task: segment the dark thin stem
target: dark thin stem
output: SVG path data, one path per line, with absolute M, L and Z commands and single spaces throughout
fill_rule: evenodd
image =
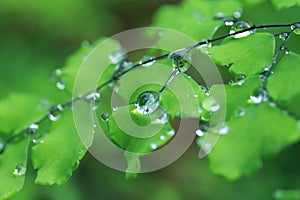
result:
M 93 92 L 99 92 L 103 88 L 116 81 L 122 76 L 133 70 L 138 67 L 154 61 L 165 59 L 169 57 L 173 53 L 168 53 L 150 59 L 143 62 L 136 63 L 130 68 L 126 70 L 122 71 L 104 83 L 102 84 L 92 91 L 86 93 L 85 95 L 76 97 L 66 103 L 59 105 L 63 108 L 67 108 L 72 106 L 76 102 L 80 100 L 84 100 L 87 96 Z M 250 27 L 246 29 L 232 33 L 230 33 L 214 38 L 199 42 L 196 44 L 185 48 L 181 50 L 177 50 L 177 52 L 181 52 L 184 58 L 185 54 L 197 47 L 203 45 L 218 41 L 238 34 L 253 30 L 260 29 L 272 28 L 281 27 L 290 27 L 293 25 L 297 25 L 296 28 L 300 22 L 294 22 L 296 23 L 284 24 L 266 24 L 255 26 Z M 48 119 L 49 115 L 58 112 L 63 112 L 56 106 L 50 109 L 42 118 L 33 123 L 39 125 L 43 122 Z M 5 142 L 2 150 L 0 154 L 4 151 L 5 147 L 19 137 L 23 135 L 27 132 L 28 128 L 19 133 L 14 135 Z M 163 92 L 174 78 L 175 78 L 178 72 L 177 70 L 174 70 L 160 91 Z M 277 51 L 273 59 L 276 61 L 280 51 Z M 274 64 L 269 65 L 270 72 Z M 286 41 L 284 41 L 282 45 L 285 45 Z M 292 32 L 290 30 L 289 34 Z

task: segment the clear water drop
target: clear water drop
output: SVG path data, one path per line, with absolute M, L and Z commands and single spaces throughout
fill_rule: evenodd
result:
M 221 12 L 217 12 L 215 16 L 216 19 L 223 19 L 225 16 L 225 14 Z
M 293 33 L 297 35 L 300 35 L 300 23 L 295 23 L 297 24 L 293 24 L 291 27 L 291 30 L 293 30 Z
M 112 64 L 116 64 L 121 62 L 121 61 L 125 59 L 126 55 L 125 52 L 121 51 L 116 51 L 118 52 L 115 52 L 110 55 L 109 54 L 109 58 Z
M 198 126 L 200 127 L 196 130 L 196 135 L 199 137 L 201 137 L 205 135 L 205 134 L 208 130 L 208 126 L 205 124 L 202 124 Z
M 28 134 L 32 134 L 37 132 L 39 128 L 39 125 L 37 124 L 32 124 L 28 127 L 27 132 Z
M 160 104 L 159 99 L 160 95 L 158 92 L 152 91 L 146 91 L 144 92 L 138 96 L 137 100 L 135 104 L 135 106 L 137 110 L 140 114 L 149 114 L 153 112 L 158 108 Z
M 251 102 L 255 104 L 258 104 L 266 100 L 267 96 L 267 93 L 265 89 L 263 88 L 260 88 L 256 89 L 252 95 L 250 97 Z
M 238 108 L 235 110 L 234 109 L 234 113 L 235 117 L 241 117 L 245 116 L 246 112 L 245 108 L 240 107 Z
M 35 137 L 36 138 L 33 138 L 32 142 L 35 144 L 43 144 L 45 141 L 43 139 L 39 139 Z
M 101 116 L 101 120 L 104 122 L 108 122 L 110 117 L 111 116 L 107 113 L 103 113 Z
M 63 111 L 63 106 L 60 104 L 59 103 L 56 107 L 58 111 L 61 111 L 59 112 Z
M 175 134 L 175 130 L 171 129 L 169 130 L 168 130 L 167 134 L 170 136 L 174 136 Z
M 252 23 L 251 23 L 247 21 L 238 21 L 234 23 L 230 30 L 230 34 L 234 34 L 235 33 L 249 28 L 253 26 Z M 255 29 L 247 31 L 245 31 L 231 36 L 235 39 L 246 37 L 254 33 L 255 33 Z
M 168 121 L 169 120 L 168 117 L 167 113 L 163 111 L 162 111 L 158 113 L 156 119 L 154 120 L 158 123 L 162 124 L 166 124 Z
M 63 80 L 60 80 L 56 82 L 56 87 L 61 90 L 64 90 L 65 88 L 65 84 Z
M 154 150 L 158 148 L 157 144 L 155 143 L 151 143 L 150 146 L 152 150 Z
M 82 41 L 81 46 L 81 47 L 86 48 L 90 47 L 90 43 L 86 40 L 84 41 Z
M 169 55 L 169 57 L 172 61 L 172 66 L 177 69 L 181 72 L 185 72 L 189 69 L 190 65 L 190 63 L 187 59 L 186 57 L 186 53 L 183 53 L 179 51 L 178 52 L 174 52 Z
M 13 175 L 18 176 L 24 176 L 26 172 L 26 167 L 22 164 L 18 164 L 13 171 Z
M 238 74 L 235 78 L 235 80 L 238 85 L 242 85 L 245 81 L 246 80 L 246 76 L 243 74 Z
M 209 96 L 209 91 L 208 87 L 204 86 L 205 85 L 200 85 L 200 87 L 204 93 L 208 96 Z
M 218 104 L 214 98 L 206 98 L 202 103 L 202 107 L 206 110 L 212 112 L 216 112 L 220 109 L 220 105 Z
M 238 9 L 233 13 L 233 17 L 237 19 L 238 19 L 242 16 L 243 10 L 240 8 Z
M 233 26 L 234 25 L 234 21 L 231 19 L 228 19 L 224 20 L 224 25 L 227 26 Z
M 146 55 L 139 61 L 139 64 L 145 63 L 145 64 L 141 65 L 144 67 L 148 67 L 152 66 L 155 62 L 156 61 L 154 56 Z M 148 62 L 146 63 L 144 62 Z
M 61 114 L 57 112 L 49 112 L 48 116 L 51 121 L 53 121 L 53 122 L 58 120 L 61 116 Z
M 279 34 L 278 38 L 283 41 L 285 41 L 288 37 L 288 33 L 286 32 L 282 32 L 284 33 Z
M 118 107 L 117 106 L 113 106 L 112 109 L 113 111 L 117 111 L 118 109 Z
M 94 110 L 98 109 L 100 104 L 100 95 L 101 97 L 100 93 L 99 93 L 95 91 L 93 92 L 92 92 L 85 96 L 84 100 L 89 103 L 91 104 L 91 109 Z
M 1 137 L 0 139 L 0 154 L 1 154 L 5 146 L 5 142 Z
M 161 135 L 160 138 L 160 140 L 165 140 L 167 138 L 163 135 Z
M 205 43 L 207 44 L 203 44 L 196 48 L 198 49 L 202 52 L 201 53 L 208 55 L 209 55 L 209 50 L 211 47 L 212 46 L 211 43 Z
M 220 128 L 218 133 L 220 134 L 218 135 L 224 135 L 228 134 L 229 130 L 229 126 L 226 124 L 224 124 L 222 128 Z

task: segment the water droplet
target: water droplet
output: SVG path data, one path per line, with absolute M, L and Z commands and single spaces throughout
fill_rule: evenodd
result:
M 118 107 L 114 106 L 112 108 L 113 111 L 117 111 L 118 109 Z
M 160 140 L 165 140 L 167 138 L 163 135 L 161 135 L 160 138 Z
M 114 53 L 110 55 L 109 54 L 109 58 L 112 64 L 116 64 L 121 62 L 121 61 L 125 59 L 126 55 L 127 54 L 123 51 L 118 51 Z
M 155 120 L 156 122 L 162 124 L 166 124 L 168 121 L 168 116 L 166 112 L 162 111 L 160 111 L 157 115 L 156 119 Z
M 233 19 L 227 18 L 229 19 L 225 19 L 224 21 L 224 25 L 227 26 L 233 26 L 234 24 L 234 23 Z
M 58 111 L 63 111 L 63 106 L 60 104 L 59 103 L 56 107 Z
M 98 109 L 100 104 L 100 93 L 99 93 L 95 91 L 93 92 L 92 92 L 85 96 L 84 100 L 89 103 L 91 104 L 91 109 L 94 110 Z
M 159 99 L 160 95 L 158 92 L 152 91 L 147 91 L 145 92 L 144 92 L 138 96 L 137 101 L 135 104 L 137 111 L 141 114 L 149 114 L 156 110 L 159 106 L 160 104 Z
M 28 128 L 26 132 L 29 134 L 32 134 L 37 132 L 39 128 L 39 125 L 37 124 L 31 124 Z
M 82 41 L 81 46 L 81 47 L 86 48 L 90 47 L 90 43 L 86 40 L 84 41 Z
M 0 154 L 1 154 L 5 146 L 5 143 L 3 139 L 1 137 L 0 140 Z
M 49 112 L 48 116 L 51 121 L 53 121 L 53 122 L 58 120 L 61 116 L 61 114 L 57 112 Z
M 238 108 L 234 111 L 234 115 L 237 117 L 241 117 L 245 115 L 246 113 L 246 112 L 245 108 L 240 107 Z
M 110 116 L 108 113 L 103 113 L 101 116 L 101 118 L 103 122 L 107 122 L 109 120 Z
M 200 125 L 199 126 L 199 127 L 196 131 L 196 135 L 200 137 L 204 136 L 205 134 L 208 130 L 208 126 L 206 124 L 202 124 Z
M 159 148 L 158 147 L 156 143 L 151 143 L 150 145 L 151 149 L 155 150 L 155 149 Z
M 234 34 L 235 33 L 249 28 L 252 27 L 252 23 L 245 21 L 239 21 L 235 22 L 233 26 L 232 26 L 230 30 L 230 34 Z M 245 31 L 231 36 L 235 39 L 246 37 L 254 33 L 255 32 L 254 28 L 253 30 Z
M 43 144 L 45 141 L 43 139 L 39 139 L 35 137 L 36 138 L 33 138 L 32 142 L 35 144 Z
M 209 91 L 208 87 L 204 86 L 205 85 L 200 85 L 200 87 L 207 96 L 209 96 Z
M 139 64 L 145 63 L 145 64 L 141 65 L 144 67 L 149 67 L 155 63 L 155 61 L 156 61 L 154 56 L 146 55 L 139 61 Z M 146 63 L 144 62 L 148 62 Z
M 233 17 L 237 19 L 241 17 L 243 10 L 240 8 L 238 9 L 234 12 Z
M 62 71 L 60 69 L 56 69 L 54 72 L 55 76 L 59 77 L 60 76 L 62 75 Z
M 217 12 L 215 16 L 216 19 L 223 19 L 225 16 L 225 14 L 221 12 Z
M 214 98 L 206 98 L 202 103 L 202 107 L 206 110 L 211 112 L 215 112 L 219 110 L 220 109 L 220 105 L 218 104 Z
M 202 52 L 201 53 L 208 55 L 209 55 L 209 50 L 211 47 L 212 46 L 211 43 L 207 43 L 203 44 L 196 48 L 198 49 Z
M 288 37 L 288 33 L 286 32 L 282 32 L 284 33 L 279 34 L 278 38 L 283 41 L 285 41 Z
M 291 30 L 293 30 L 293 33 L 297 35 L 300 35 L 300 23 L 297 23 L 291 26 Z
M 175 134 L 175 130 L 171 129 L 169 130 L 168 130 L 167 134 L 170 136 L 174 136 Z
M 244 74 L 238 74 L 235 78 L 235 80 L 238 85 L 242 85 L 245 81 L 246 77 Z
M 224 135 L 228 134 L 229 130 L 229 126 L 225 124 L 224 124 L 222 128 L 219 129 L 219 133 L 220 135 Z
M 172 66 L 177 69 L 181 72 L 185 72 L 189 69 L 190 65 L 190 63 L 187 59 L 186 56 L 187 52 L 183 50 L 179 51 L 177 51 L 170 54 L 169 57 L 172 61 Z
M 22 164 L 18 164 L 13 171 L 13 175 L 17 176 L 21 176 L 25 175 L 26 171 L 26 167 Z
M 265 89 L 263 88 L 259 88 L 257 89 L 256 89 L 252 95 L 250 97 L 252 103 L 257 104 L 261 103 L 261 102 L 266 100 L 267 96 L 267 93 Z
M 64 90 L 65 88 L 65 84 L 63 80 L 60 80 L 56 82 L 56 87 L 61 90 Z

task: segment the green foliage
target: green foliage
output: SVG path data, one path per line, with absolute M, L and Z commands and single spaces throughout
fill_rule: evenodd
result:
M 274 71 L 274 75 L 273 73 L 268 80 L 267 88 L 270 94 L 270 97 L 275 100 L 278 104 L 288 111 L 293 114 L 299 119 L 300 115 L 300 109 L 297 102 L 299 102 L 300 94 L 297 86 L 300 72 L 298 66 L 300 62 L 300 55 L 292 52 L 288 53 L 290 54 L 284 56 L 280 62 L 277 65 Z
M 37 177 L 35 181 L 37 183 L 45 185 L 60 184 L 66 182 L 68 178 L 72 175 L 72 171 L 77 168 L 79 164 L 79 160 L 85 155 L 86 150 L 81 141 L 75 127 L 71 111 L 65 111 L 59 120 L 53 124 L 49 133 L 43 137 L 39 144 L 34 145 L 32 149 L 32 157 L 33 167 L 38 170 Z
M 27 159 L 29 143 L 30 142 L 29 138 L 27 138 L 23 140 L 15 143 L 9 146 L 9 148 L 1 154 L 0 159 L 0 175 L 1 179 L 0 186 L 0 195 L 1 199 L 3 199 L 9 197 L 23 188 L 27 164 Z
M 64 105 L 63 110 L 59 111 L 60 119 L 51 121 L 46 116 L 51 114 L 50 108 L 72 98 L 70 93 L 75 92 L 75 97 L 84 95 L 112 79 L 122 61 L 110 64 L 111 56 L 122 51 L 121 45 L 115 40 L 102 38 L 92 45 L 84 42 L 79 50 L 68 58 L 64 67 L 54 73 L 54 81 L 64 83 L 63 91 L 52 93 L 54 87 L 41 86 L 44 95 L 16 92 L 9 93 L 9 87 L 1 80 L 0 85 L 3 90 L 0 102 L 0 145 L 6 145 L 0 156 L 0 199 L 7 198 L 23 188 L 29 150 L 33 166 L 37 173 L 35 183 L 43 185 L 63 184 L 68 180 L 93 142 L 96 122 L 98 122 L 106 136 L 120 148 L 126 150 L 124 155 L 128 164 L 125 178 L 134 178 L 141 168 L 140 157 L 159 148 L 163 147 L 172 140 L 176 131 L 174 124 L 178 118 L 193 118 L 209 124 L 210 120 L 209 102 L 213 100 L 220 104 L 220 109 L 216 113 L 226 113 L 225 124 L 229 131 L 221 136 L 212 152 L 208 155 L 211 171 L 230 180 L 235 180 L 244 175 L 249 175 L 261 167 L 264 158 L 278 154 L 282 149 L 299 141 L 300 137 L 299 119 L 300 113 L 298 104 L 300 96 L 298 86 L 300 55 L 292 52 L 281 57 L 279 62 L 274 65 L 273 73 L 266 77 L 266 86 L 260 76 L 271 63 L 277 46 L 275 36 L 265 31 L 242 38 L 227 38 L 218 43 L 213 42 L 208 54 L 215 63 L 221 67 L 226 66 L 236 82 L 229 84 L 216 84 L 209 87 L 210 97 L 203 90 L 196 81 L 185 73 L 179 73 L 159 96 L 159 106 L 154 112 L 145 114 L 139 113 L 136 105 L 138 97 L 144 92 L 149 91 L 159 92 L 174 70 L 170 59 L 161 62 L 157 61 L 150 67 L 138 67 L 101 88 L 100 92 L 101 98 L 100 107 L 94 114 L 89 103 L 84 97 L 73 103 L 74 110 L 80 113 L 77 119 L 82 122 L 78 125 L 74 119 L 72 109 Z M 227 30 L 222 20 L 216 18 L 216 14 L 230 17 L 244 5 L 263 2 L 259 0 L 252 2 L 245 0 L 240 2 L 233 0 L 211 1 L 185 0 L 181 4 L 164 6 L 157 11 L 152 25 L 179 31 L 197 41 L 210 38 Z M 87 2 L 74 3 L 70 1 L 57 1 L 47 7 L 36 4 L 32 0 L 27 5 L 5 0 L 1 4 L 15 11 L 24 6 L 24 13 L 49 13 L 42 15 L 47 23 L 55 24 L 63 18 L 62 27 L 66 30 L 73 30 L 77 22 L 84 22 L 96 14 Z M 195 44 L 170 37 L 164 37 L 163 31 L 157 44 L 159 48 L 166 44 L 174 50 Z M 279 10 L 300 4 L 298 0 L 282 1 L 272 0 L 273 3 Z M 76 13 L 84 10 L 82 17 L 71 14 L 66 17 L 75 19 L 73 24 L 63 17 L 65 13 L 63 7 L 67 5 Z M 267 96 L 257 103 L 250 100 L 257 89 L 266 89 Z M 28 127 L 37 121 L 41 127 L 37 133 L 28 131 Z M 205 135 L 216 135 L 215 127 L 209 127 Z M 99 76 L 98 72 L 102 75 L 97 84 L 87 81 Z M 41 98 L 49 92 L 49 99 L 45 105 Z M 97 73 L 90 73 L 81 68 L 82 64 Z M 206 141 L 202 138 L 197 139 L 202 148 Z M 222 91 L 225 87 L 226 100 L 223 104 Z M 115 95 L 121 103 L 112 105 Z M 98 44 L 105 45 L 102 49 L 93 48 Z M 84 136 L 77 133 L 78 130 L 85 130 Z M 73 90 L 75 86 L 79 86 L 78 92 Z M 135 133 L 145 136 L 139 139 Z M 7 145 L 1 141 L 10 141 Z M 42 6 L 45 10 L 36 9 Z M 82 31 L 87 31 L 93 28 L 87 28 Z M 108 119 L 103 119 L 104 113 Z M 95 24 L 86 26 L 100 26 Z M 74 80 L 79 79 L 79 83 Z
M 210 49 L 211 57 L 217 65 L 225 66 L 230 65 L 229 71 L 235 75 L 240 74 L 249 75 L 258 74 L 263 72 L 265 67 L 271 63 L 274 54 L 275 48 L 275 39 L 271 34 L 267 33 L 258 33 L 240 40 L 232 39 L 224 42 L 219 46 L 215 46 Z

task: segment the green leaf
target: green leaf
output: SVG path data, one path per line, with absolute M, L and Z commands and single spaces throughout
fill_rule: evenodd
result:
M 300 55 L 292 52 L 287 55 L 285 55 L 275 68 L 273 74 L 268 78 L 267 85 L 267 89 L 271 98 L 275 100 L 279 105 L 286 109 L 291 113 L 295 115 L 300 119 L 300 109 L 299 105 L 300 97 L 299 81 L 300 71 L 299 67 L 300 59 Z
M 257 33 L 244 38 L 227 40 L 222 43 L 218 46 L 213 46 L 210 50 L 211 57 L 216 64 L 223 66 L 231 65 L 229 71 L 234 75 L 240 74 L 249 75 L 258 74 L 263 72 L 265 68 L 271 63 L 274 54 L 275 48 L 275 39 L 272 34 L 266 33 Z
M 283 0 L 285 1 L 279 0 L 272 0 L 272 3 L 279 9 L 285 9 L 295 6 L 300 6 L 300 0 Z
M 156 13 L 154 17 L 154 21 L 152 25 L 156 27 L 171 29 L 179 32 L 199 42 L 202 39 L 208 39 L 212 37 L 219 26 L 223 25 L 223 21 L 215 19 L 217 13 L 222 13 L 226 16 L 232 16 L 235 11 L 239 8 L 241 8 L 241 4 L 237 1 L 231 0 L 228 1 L 224 0 L 215 1 L 195 0 L 187 0 L 178 5 L 170 5 L 161 7 Z M 174 49 L 179 49 L 185 47 L 189 45 L 193 45 L 191 41 L 183 40 L 183 38 L 178 39 L 178 32 L 174 33 L 174 35 L 167 30 L 165 35 L 163 30 L 159 33 L 161 37 L 158 43 L 163 47 L 169 47 Z M 177 42 L 170 43 L 170 41 L 175 41 Z
M 114 111 L 108 122 L 109 133 L 106 133 L 111 140 L 120 147 L 125 150 L 136 153 L 147 153 L 153 151 L 153 150 L 162 146 L 168 142 L 172 137 L 174 135 L 174 131 L 171 126 L 169 122 L 163 124 L 156 122 L 155 117 L 163 112 L 160 108 L 151 114 L 146 116 L 150 117 L 151 119 L 147 125 L 141 126 L 137 124 L 132 120 L 131 115 L 137 115 L 136 118 L 141 121 L 146 118 L 135 111 L 134 105 L 121 107 Z
M 0 130 L 8 134 L 12 132 L 16 132 L 23 130 L 31 124 L 38 120 L 42 117 L 48 112 L 47 109 L 49 109 L 49 105 L 43 106 L 42 103 L 41 98 L 35 95 L 28 94 L 22 93 L 12 93 L 0 102 L 0 122 L 1 120 Z
M 209 156 L 210 164 L 211 169 L 217 174 L 224 176 L 229 179 L 233 180 L 239 178 L 240 176 L 249 174 L 262 166 L 262 157 L 268 155 L 278 153 L 281 149 L 298 141 L 300 137 L 299 123 L 294 119 L 284 113 L 283 111 L 264 102 L 258 105 L 253 104 L 245 110 L 246 114 L 242 117 L 235 117 L 230 119 L 227 123 L 229 127 L 229 133 L 221 137 L 220 138 Z
M 30 138 L 26 137 L 21 141 L 16 142 L 11 144 L 7 146 L 2 154 L 0 154 L 0 175 L 1 179 L 0 184 L 0 199 L 5 199 L 11 196 L 15 193 L 19 191 L 23 188 L 25 177 L 27 163 L 28 147 L 30 142 Z
M 236 111 L 246 109 L 250 104 L 248 103 L 250 99 L 250 97 L 256 89 L 262 86 L 262 82 L 259 76 L 251 76 L 240 82 L 232 84 L 225 85 L 213 85 L 210 90 L 210 93 L 213 98 L 219 103 L 224 102 L 225 104 L 220 105 L 220 109 L 219 112 L 226 112 L 226 119 L 230 119 L 234 115 Z M 220 92 L 225 88 L 226 98 L 226 102 L 221 100 L 225 97 L 221 96 L 225 93 Z
M 78 134 L 73 120 L 72 113 L 70 110 L 65 110 L 61 117 L 57 122 L 53 122 L 53 125 L 50 132 L 42 138 L 42 142 L 32 147 L 32 160 L 34 169 L 38 169 L 37 177 L 35 181 L 36 183 L 45 185 L 60 184 L 66 182 L 68 178 L 72 175 L 72 171 L 78 166 L 80 159 L 85 155 L 86 149 L 81 140 Z

